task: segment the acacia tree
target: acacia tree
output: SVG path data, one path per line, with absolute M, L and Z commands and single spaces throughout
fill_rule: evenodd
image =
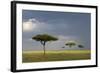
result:
M 79 48 L 84 48 L 84 46 L 82 45 L 78 45 Z
M 65 45 L 70 47 L 71 49 L 71 47 L 76 45 L 76 43 L 71 41 L 69 43 L 68 41 Z
M 58 40 L 58 38 L 51 36 L 47 34 L 39 34 L 37 35 L 32 37 L 32 39 L 38 41 L 43 45 L 44 54 L 45 56 L 45 46 L 48 41 L 54 41 Z

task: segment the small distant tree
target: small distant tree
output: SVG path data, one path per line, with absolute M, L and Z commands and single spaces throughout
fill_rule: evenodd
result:
M 82 45 L 78 45 L 79 48 L 84 48 L 84 46 Z
M 76 45 L 76 44 L 77 43 L 70 41 L 65 44 L 65 45 L 70 47 L 70 48 Z
M 64 46 L 61 48 L 66 48 Z
M 48 41 L 55 41 L 59 39 L 57 38 L 47 34 L 39 34 L 37 35 L 32 37 L 32 39 L 38 41 L 43 45 L 44 54 L 45 56 L 45 46 Z

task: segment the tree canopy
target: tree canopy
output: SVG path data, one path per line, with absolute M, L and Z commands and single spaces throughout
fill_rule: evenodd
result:
M 72 41 L 67 42 L 65 45 L 71 47 L 76 45 L 76 43 Z
M 46 41 L 44 42 L 49 41 L 55 41 L 59 39 L 57 38 L 47 34 L 41 34 L 37 35 L 31 38 L 37 41 Z
M 84 46 L 82 45 L 78 45 L 79 48 L 84 48 Z

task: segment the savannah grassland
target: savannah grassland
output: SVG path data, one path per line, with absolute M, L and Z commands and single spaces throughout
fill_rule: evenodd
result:
M 48 51 L 47 49 L 45 56 L 43 53 L 45 52 L 41 51 L 23 51 L 22 56 L 22 62 L 25 63 L 36 62 L 40 62 L 53 61 L 61 61 L 74 60 L 83 60 L 90 59 L 91 58 L 91 54 L 90 50 L 70 50 L 56 51 Z

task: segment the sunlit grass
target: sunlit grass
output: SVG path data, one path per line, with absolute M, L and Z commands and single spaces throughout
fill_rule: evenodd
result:
M 57 51 L 46 51 L 46 52 L 45 56 L 43 53 L 45 52 L 41 51 L 23 51 L 22 57 L 23 57 L 22 61 L 24 62 L 22 63 L 35 62 L 39 62 L 52 61 L 60 61 L 73 60 L 81 60 L 90 59 L 91 58 L 91 54 L 90 50 L 67 50 L 59 51 L 55 50 Z

